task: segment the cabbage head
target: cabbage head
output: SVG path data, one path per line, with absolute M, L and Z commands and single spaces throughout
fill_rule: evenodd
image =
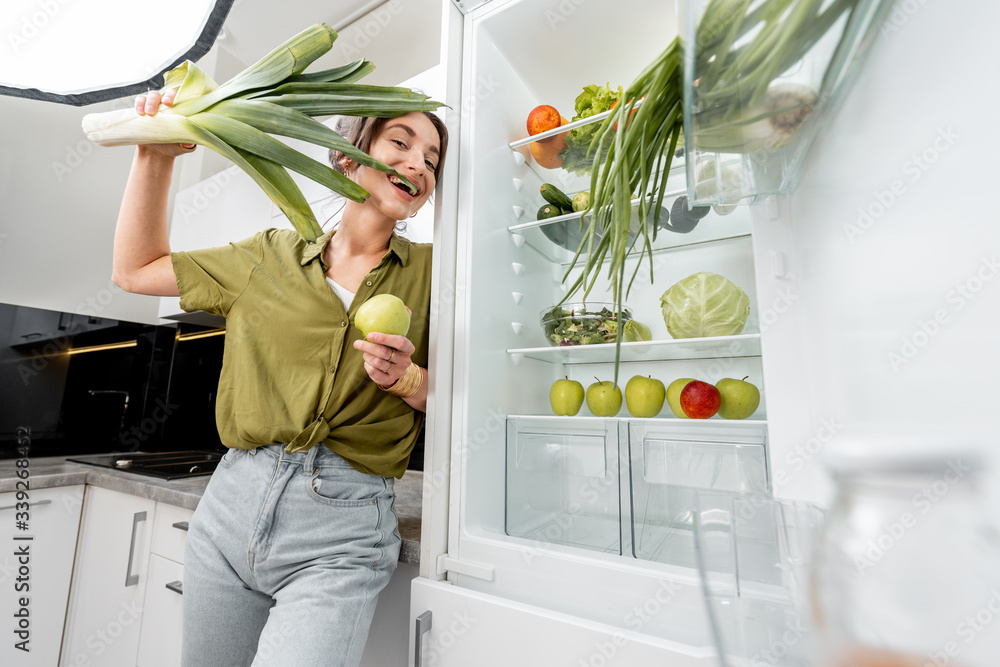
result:
M 669 333 L 674 339 L 734 335 L 741 333 L 745 325 L 750 309 L 750 299 L 744 291 L 723 276 L 713 273 L 701 272 L 692 275 L 678 282 L 665 291 L 661 297 L 662 312 Z

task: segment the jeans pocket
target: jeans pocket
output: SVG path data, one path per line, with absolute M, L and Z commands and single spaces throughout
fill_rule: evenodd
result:
M 229 448 L 220 460 L 216 468 L 226 469 L 230 467 L 245 450 L 237 448 Z
M 374 506 L 386 491 L 387 485 L 382 477 L 363 473 L 352 468 L 336 467 L 321 467 L 308 479 L 309 493 L 312 498 L 324 504 L 343 508 Z

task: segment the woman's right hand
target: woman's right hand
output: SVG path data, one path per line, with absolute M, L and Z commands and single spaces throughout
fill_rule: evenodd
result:
M 135 110 L 139 116 L 152 116 L 156 114 L 161 103 L 166 106 L 172 106 L 177 90 L 172 88 L 166 91 L 161 97 L 160 91 L 152 91 L 144 95 L 137 96 L 135 100 Z M 174 143 L 176 144 L 143 144 L 139 146 L 139 150 L 149 150 L 170 157 L 174 157 L 191 152 L 196 148 L 195 144 Z

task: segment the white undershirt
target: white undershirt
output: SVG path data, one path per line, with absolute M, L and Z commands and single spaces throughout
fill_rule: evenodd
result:
M 343 302 L 345 310 L 348 310 L 355 296 L 355 293 L 351 292 L 331 279 L 328 275 L 326 279 L 335 293 L 340 299 Z

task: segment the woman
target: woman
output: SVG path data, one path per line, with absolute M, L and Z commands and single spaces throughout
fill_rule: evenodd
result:
M 393 510 L 393 478 L 402 476 L 422 422 L 427 393 L 427 315 L 429 311 L 431 245 L 412 244 L 394 233 L 396 223 L 416 214 L 436 186 L 447 147 L 447 131 L 433 114 L 412 113 L 392 119 L 346 119 L 345 138 L 405 176 L 419 188 L 414 196 L 395 179 L 331 151 L 331 164 L 371 193 L 365 204 L 347 201 L 339 227 L 309 244 L 290 230 L 269 230 L 225 247 L 188 252 L 169 252 L 166 213 L 169 183 L 175 157 L 194 149 L 193 145 L 139 145 L 124 195 L 115 235 L 113 280 L 126 291 L 159 296 L 180 296 L 184 310 L 204 310 L 227 318 L 226 345 L 217 401 L 217 419 L 221 440 L 229 447 L 192 518 L 186 544 L 182 662 L 185 667 L 229 665 L 346 666 L 359 663 L 378 595 L 396 567 L 400 542 Z M 401 297 L 414 314 L 407 337 L 372 333 L 366 342 L 350 323 L 357 306 L 377 292 Z M 150 116 L 173 101 L 173 91 L 137 98 L 136 112 Z

